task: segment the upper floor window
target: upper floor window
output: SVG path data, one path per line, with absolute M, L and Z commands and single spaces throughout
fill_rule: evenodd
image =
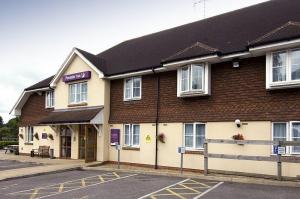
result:
M 141 77 L 132 77 L 124 80 L 124 100 L 137 100 L 141 99 Z
M 140 144 L 140 125 L 136 124 L 125 124 L 124 127 L 124 145 L 127 146 L 138 147 Z
M 294 121 L 289 123 L 285 122 L 276 122 L 272 124 L 272 136 L 274 141 L 300 141 L 300 122 L 299 122 Z M 287 146 L 286 149 L 286 154 L 300 154 L 300 146 Z M 274 149 L 275 146 L 273 146 L 272 151 L 273 154 L 275 152 Z
M 54 91 L 47 91 L 46 94 L 46 108 L 50 108 L 54 107 L 54 98 L 55 100 L 54 95 Z
M 35 128 L 31 126 L 27 126 L 25 132 L 25 142 L 28 143 L 33 142 L 34 129 Z
M 285 87 L 289 85 L 292 86 L 300 83 L 300 49 L 295 49 L 291 50 L 287 50 L 276 52 L 270 53 L 267 57 L 267 88 L 285 86 Z
M 197 149 L 203 149 L 204 145 L 205 137 L 205 124 L 201 123 L 187 123 L 185 124 L 184 125 L 184 146 L 188 149 L 194 150 Z
M 87 82 L 79 82 L 81 83 L 70 84 L 69 87 L 69 102 L 70 104 L 74 104 L 83 102 L 87 102 Z
M 186 66 L 179 68 L 178 70 L 178 79 L 177 96 L 180 97 L 188 96 L 193 95 L 198 95 L 209 94 L 209 69 L 208 64 L 194 64 Z

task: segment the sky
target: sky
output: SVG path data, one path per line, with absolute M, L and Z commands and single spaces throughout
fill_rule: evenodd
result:
M 12 116 L 9 112 L 21 94 L 23 89 L 43 79 L 55 74 L 74 46 L 95 54 L 99 53 L 123 41 L 144 35 L 203 19 L 204 15 L 203 9 L 204 5 L 199 0 L 105 0 L 0 0 L 0 110 L 0 114 L 6 123 Z M 205 16 L 206 18 L 266 1 L 267 0 L 206 0 L 205 8 Z

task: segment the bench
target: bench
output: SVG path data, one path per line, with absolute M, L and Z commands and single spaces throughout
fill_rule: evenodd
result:
M 39 146 L 39 148 L 37 149 L 33 149 L 31 152 L 32 156 L 35 156 L 36 155 L 43 158 L 43 157 L 47 156 L 45 157 L 49 157 L 49 154 L 50 146 Z
M 4 148 L 5 152 L 5 155 L 9 150 L 10 152 L 11 153 L 16 153 L 14 154 L 18 153 L 19 149 L 19 145 L 9 145 Z

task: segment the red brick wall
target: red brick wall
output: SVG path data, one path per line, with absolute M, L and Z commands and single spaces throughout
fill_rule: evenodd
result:
M 244 121 L 279 121 L 300 120 L 300 89 L 288 89 L 272 91 L 267 91 L 265 87 L 265 57 L 257 57 L 240 61 L 240 68 L 233 68 L 231 62 L 216 64 L 212 65 L 211 86 L 211 96 L 203 97 L 177 98 L 177 78 L 176 71 L 166 72 L 160 74 L 160 111 L 159 109 L 160 122 L 193 122 L 197 121 L 201 122 L 216 121 L 233 121 L 237 119 Z M 115 80 L 111 81 L 111 104 L 110 123 L 123 123 L 130 122 L 134 123 L 151 122 L 155 122 L 156 108 L 156 80 L 153 74 L 142 77 L 142 100 L 133 102 L 123 102 L 123 80 Z
M 53 111 L 53 109 L 46 109 L 45 106 L 45 93 L 44 93 L 41 95 L 37 94 L 39 93 L 35 93 L 31 95 L 23 107 L 20 119 L 20 126 L 27 126 L 38 125 L 39 121 L 43 118 L 48 115 L 49 112 Z

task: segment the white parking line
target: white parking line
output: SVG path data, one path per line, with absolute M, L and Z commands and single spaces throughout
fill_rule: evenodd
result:
M 186 179 L 184 180 L 183 180 L 174 184 L 168 186 L 153 192 L 139 198 L 137 199 L 141 199 L 146 198 L 152 195 L 162 191 L 176 185 L 187 181 L 191 179 Z
M 225 182 L 221 182 L 217 184 L 212 187 L 199 195 L 193 198 L 194 199 L 199 199 L 200 198 L 209 192 L 215 189 L 224 183 Z

